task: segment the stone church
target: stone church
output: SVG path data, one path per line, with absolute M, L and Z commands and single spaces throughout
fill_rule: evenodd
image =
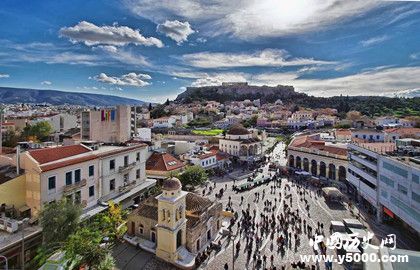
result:
M 189 268 L 194 266 L 195 256 L 206 248 L 217 235 L 222 223 L 222 204 L 210 200 L 190 192 L 183 191 L 181 183 L 177 178 L 165 179 L 162 186 L 162 193 L 156 197 L 151 197 L 140 204 L 128 217 L 128 235 L 136 239 L 137 243 L 151 248 L 147 249 L 154 252 L 159 258 L 183 268 Z

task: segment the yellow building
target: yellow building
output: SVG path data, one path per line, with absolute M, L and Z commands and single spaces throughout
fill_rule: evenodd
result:
M 20 173 L 18 174 L 15 166 L 0 166 L 0 205 L 2 205 L 10 211 L 14 211 L 14 214 L 21 215 L 27 210 L 25 198 L 26 192 L 26 186 L 25 175 Z
M 163 180 L 162 193 L 155 198 L 150 198 L 140 204 L 128 217 L 128 238 L 129 242 L 138 245 L 147 250 L 154 253 L 160 258 L 181 268 L 190 269 L 194 267 L 196 255 L 201 252 L 215 239 L 221 226 L 222 220 L 222 203 L 213 202 L 208 199 L 192 193 L 183 191 L 180 181 L 176 178 Z

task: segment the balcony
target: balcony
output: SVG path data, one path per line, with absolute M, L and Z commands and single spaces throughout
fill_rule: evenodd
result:
M 131 182 L 125 182 L 124 185 L 119 187 L 118 190 L 121 194 L 122 193 L 126 192 L 130 190 L 136 185 L 136 181 L 135 180 Z
M 132 162 L 134 163 L 131 163 L 125 166 L 120 166 L 118 170 L 119 173 L 126 173 L 128 172 L 136 166 L 136 162 Z
M 64 186 L 63 193 L 68 194 L 66 193 L 71 193 L 71 192 L 84 186 L 86 186 L 87 182 L 87 180 L 86 179 L 82 179 L 82 180 L 71 185 L 68 185 Z
M 350 159 L 354 160 L 358 162 L 371 169 L 376 171 L 377 169 L 377 165 L 374 163 L 355 154 L 351 153 L 350 155 Z
M 366 171 L 355 166 L 351 163 L 349 163 L 349 169 L 350 169 L 373 184 L 376 185 L 377 181 L 377 178 L 374 176 L 373 176 Z

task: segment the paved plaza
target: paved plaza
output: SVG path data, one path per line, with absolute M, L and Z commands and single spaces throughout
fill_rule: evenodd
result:
M 398 230 L 386 225 L 375 223 L 374 217 L 365 215 L 362 211 L 350 211 L 347 202 L 339 203 L 327 203 L 322 195 L 317 193 L 318 189 L 310 186 L 297 184 L 286 177 L 282 177 L 279 181 L 273 181 L 244 192 L 237 192 L 232 189 L 234 182 L 230 179 L 213 179 L 217 186 L 211 192 L 205 187 L 205 196 L 214 199 L 215 193 L 225 187 L 224 196 L 218 200 L 226 207 L 231 201 L 232 209 L 240 215 L 232 230 L 236 236 L 233 244 L 229 237 L 222 238 L 222 249 L 218 253 L 213 252 L 209 259 L 201 265 L 199 269 L 222 269 L 226 263 L 231 270 L 233 260 L 235 269 L 257 269 L 254 254 L 259 254 L 261 258 L 266 257 L 266 264 L 259 269 L 267 268 L 286 269 L 292 268 L 290 264 L 300 261 L 300 255 L 308 255 L 315 254 L 313 249 L 309 244 L 309 237 L 306 229 L 298 230 L 292 230 L 295 224 L 289 224 L 288 231 L 292 236 L 289 241 L 284 244 L 284 250 L 279 249 L 277 240 L 281 235 L 285 236 L 284 231 L 279 229 L 280 225 L 277 218 L 282 214 L 287 217 L 285 210 L 289 205 L 291 213 L 298 213 L 297 217 L 301 219 L 302 224 L 312 227 L 312 236 L 319 224 L 323 224 L 322 232 L 326 238 L 330 236 L 329 227 L 332 220 L 340 221 L 346 218 L 358 218 L 375 236 L 371 243 L 379 244 L 381 238 L 390 233 L 397 233 L 397 246 L 401 248 L 418 249 L 418 244 Z M 243 211 L 248 210 L 254 220 L 260 227 L 257 231 L 258 239 L 253 235 L 253 244 L 248 242 L 244 230 L 239 234 L 238 226 L 244 227 Z M 284 155 L 284 145 L 280 142 L 271 155 L 271 161 L 275 161 L 281 165 L 285 165 L 286 161 Z M 272 223 L 272 216 L 276 221 L 274 229 L 268 228 L 268 232 L 261 237 L 261 222 L 264 218 Z M 268 165 L 265 165 L 261 174 L 267 175 L 275 173 L 269 171 Z M 334 263 L 332 269 L 345 269 L 342 265 Z M 236 186 L 246 182 L 246 179 L 235 181 Z M 325 264 L 315 265 L 316 269 L 325 269 Z M 270 211 L 265 207 L 267 202 L 271 202 Z M 327 249 L 327 254 L 335 254 L 334 250 Z M 240 251 L 236 252 L 237 243 L 240 242 Z M 247 253 L 252 245 L 252 256 Z M 288 222 L 297 224 L 297 218 Z M 256 199 L 256 194 L 259 194 L 259 199 Z
M 223 196 L 217 199 L 222 203 L 225 209 L 230 204 L 234 212 L 238 213 L 238 218 L 231 230 L 235 236 L 234 242 L 227 236 L 220 238 L 222 248 L 218 252 L 212 251 L 208 259 L 201 264 L 199 269 L 217 270 L 223 269 L 226 263 L 229 269 L 233 269 L 232 265 L 234 261 L 234 269 L 283 269 L 292 269 L 291 263 L 300 262 L 300 255 L 310 255 L 315 254 L 313 248 L 309 245 L 308 226 L 314 235 L 318 224 L 323 224 L 322 232 L 326 238 L 330 236 L 329 227 L 332 220 L 342 220 L 346 218 L 358 218 L 375 236 L 372 242 L 376 244 L 380 244 L 380 239 L 390 233 L 395 233 L 397 237 L 397 247 L 408 249 L 419 249 L 419 244 L 401 231 L 389 226 L 375 222 L 375 218 L 364 213 L 362 209 L 351 212 L 346 199 L 343 203 L 327 203 L 319 193 L 317 188 L 310 186 L 305 183 L 300 184 L 288 177 L 282 177 L 244 192 L 233 191 L 233 185 L 239 185 L 247 182 L 246 178 L 250 175 L 249 171 L 238 169 L 234 177 L 229 176 L 212 178 L 210 184 L 196 191 L 212 200 L 216 200 L 215 194 L 221 189 L 225 190 Z M 124 270 L 139 269 L 175 269 L 174 267 L 157 259 L 154 255 L 123 242 L 114 248 L 114 255 L 117 259 L 118 269 Z M 270 155 L 271 162 L 275 162 L 285 166 L 286 162 L 283 143 L 279 143 Z M 288 223 L 287 227 L 291 237 L 284 242 L 283 248 L 279 248 L 278 240 L 281 236 L 285 237 L 285 226 L 281 227 L 279 219 L 282 215 Z M 258 224 L 259 228 L 248 234 L 248 242 L 244 223 L 254 219 L 254 224 Z M 275 174 L 266 164 L 262 169 L 257 178 L 267 177 Z M 260 233 L 264 218 L 270 226 L 266 227 L 266 233 Z M 263 261 L 264 255 L 266 259 L 266 264 L 257 266 L 258 258 Z M 342 265 L 334 262 L 333 269 L 345 269 Z M 325 269 L 324 263 L 314 265 L 316 269 Z M 327 249 L 327 255 L 336 254 L 334 250 Z M 271 225 L 273 218 L 276 222 L 272 228 Z M 241 245 L 237 253 L 238 241 Z M 248 209 L 249 217 L 244 216 Z M 237 177 L 242 174 L 244 179 Z M 248 252 L 252 246 L 252 252 Z M 291 215 L 295 216 L 292 221 Z M 243 230 L 238 230 L 239 226 Z

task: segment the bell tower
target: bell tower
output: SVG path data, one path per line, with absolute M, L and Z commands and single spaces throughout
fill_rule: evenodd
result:
M 181 246 L 185 247 L 186 239 L 186 227 L 187 219 L 185 218 L 186 202 L 186 198 L 187 192 L 181 190 L 182 186 L 180 181 L 177 178 L 165 179 L 162 186 L 162 193 L 155 198 L 158 200 L 158 213 L 157 236 L 157 242 L 156 255 L 162 259 L 170 262 L 174 262 L 178 259 L 179 255 L 178 251 Z

